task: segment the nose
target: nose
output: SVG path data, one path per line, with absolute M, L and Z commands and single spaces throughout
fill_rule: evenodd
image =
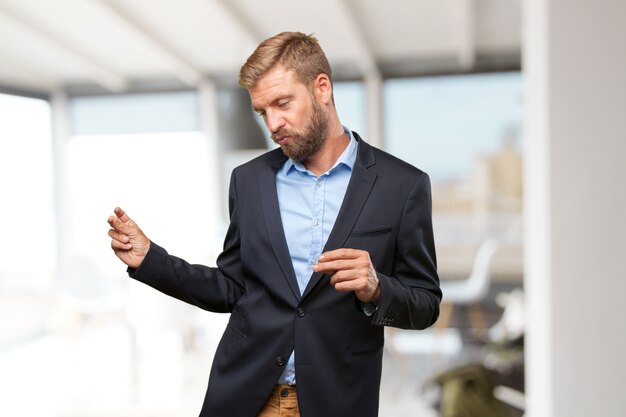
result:
M 282 116 L 279 112 L 267 111 L 265 115 L 265 121 L 266 125 L 271 133 L 273 134 L 277 132 L 284 126 L 285 122 Z

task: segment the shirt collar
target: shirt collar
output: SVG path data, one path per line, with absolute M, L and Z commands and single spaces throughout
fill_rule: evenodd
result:
M 352 171 L 356 160 L 358 143 L 354 137 L 352 131 L 345 126 L 343 126 L 344 132 L 349 136 L 349 144 L 331 168 L 327 172 L 321 175 L 330 173 L 340 165 L 345 166 L 351 171 Z M 292 168 L 304 173 L 308 172 L 308 171 L 301 162 L 289 158 L 282 167 L 283 173 L 288 174 L 292 171 Z

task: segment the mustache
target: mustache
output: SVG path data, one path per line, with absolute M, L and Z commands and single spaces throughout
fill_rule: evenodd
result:
M 290 132 L 289 130 L 285 129 L 281 129 L 271 135 L 271 139 L 276 142 L 281 138 L 287 136 L 294 136 L 295 132 Z

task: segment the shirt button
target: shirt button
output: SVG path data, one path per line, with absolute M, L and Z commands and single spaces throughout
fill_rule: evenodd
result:
M 282 389 L 280 393 L 281 397 L 288 397 L 289 393 L 289 389 L 285 388 L 283 389 Z
M 275 360 L 275 364 L 278 366 L 282 366 L 286 364 L 284 357 L 282 356 L 277 356 Z
M 300 317 L 304 317 L 306 313 L 305 309 L 301 306 L 297 308 L 297 315 Z
M 318 219 L 315 219 L 314 221 L 314 225 L 317 226 L 319 226 L 320 222 Z

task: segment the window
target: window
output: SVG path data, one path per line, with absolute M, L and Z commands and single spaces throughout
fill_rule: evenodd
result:
M 445 276 L 466 277 L 472 266 L 473 256 L 479 244 L 489 237 L 494 237 L 510 245 L 500 250 L 492 268 L 494 275 L 511 278 L 518 283 L 522 274 L 521 236 L 522 182 L 521 128 L 522 120 L 522 75 L 518 72 L 508 72 L 389 80 L 384 83 L 384 99 L 385 143 L 390 152 L 427 172 L 431 176 L 433 203 L 433 220 L 441 274 Z
M 54 223 L 52 201 L 52 154 L 50 128 L 50 109 L 48 103 L 44 100 L 0 94 L 0 193 L 2 200 L 0 207 L 0 216 L 3 220 L 2 235 L 0 242 L 0 289 L 41 290 L 49 284 L 55 259 Z

